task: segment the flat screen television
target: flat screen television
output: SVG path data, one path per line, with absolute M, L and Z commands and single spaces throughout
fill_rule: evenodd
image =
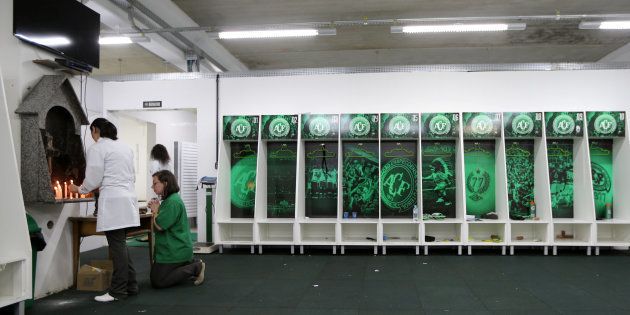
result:
M 100 15 L 76 0 L 14 0 L 13 31 L 15 36 L 24 41 L 50 51 L 72 61 L 98 68 L 99 64 L 99 51 Z

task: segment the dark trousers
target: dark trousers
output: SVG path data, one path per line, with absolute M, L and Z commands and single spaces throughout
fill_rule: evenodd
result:
M 110 256 L 113 262 L 113 273 L 109 290 L 110 295 L 118 298 L 125 297 L 129 294 L 138 294 L 138 284 L 136 280 L 136 275 L 132 260 L 129 255 L 128 248 L 126 244 L 126 229 L 117 229 L 119 230 L 104 231 L 109 245 Z
M 196 277 L 200 273 L 202 264 L 201 261 L 192 261 L 194 262 L 174 263 L 156 263 L 152 264 L 150 276 L 151 284 L 154 288 L 165 288 L 173 286 L 179 283 Z

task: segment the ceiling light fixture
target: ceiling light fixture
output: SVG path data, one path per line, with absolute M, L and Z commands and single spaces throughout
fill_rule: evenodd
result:
M 272 38 L 295 37 L 309 37 L 325 35 L 336 35 L 336 29 L 307 29 L 273 30 L 265 30 L 243 31 L 224 31 L 216 33 L 211 33 L 215 38 L 222 39 L 235 39 L 258 38 Z
M 99 44 L 102 45 L 113 45 L 128 44 L 142 42 L 150 42 L 150 38 L 149 37 L 141 36 L 105 36 L 99 38 Z
M 453 24 L 431 25 L 416 25 L 394 26 L 391 27 L 391 33 L 438 33 L 481 32 L 503 31 L 516 30 L 523 30 L 527 27 L 525 23 L 493 23 L 491 24 Z
M 596 29 L 619 30 L 626 30 L 630 29 L 630 21 L 610 21 L 592 22 L 584 21 L 579 23 L 579 29 Z

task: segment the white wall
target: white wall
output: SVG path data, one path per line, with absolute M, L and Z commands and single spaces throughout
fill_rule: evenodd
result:
M 45 67 L 32 63 L 33 59 L 53 59 L 57 56 L 24 43 L 12 35 L 13 23 L 13 0 L 1 0 L 0 5 L 0 66 L 3 70 L 4 83 L 9 111 L 11 127 L 13 135 L 19 165 L 20 153 L 20 124 L 18 115 L 14 113 L 17 108 L 30 89 L 38 82 L 42 75 L 57 73 Z M 102 82 L 88 78 L 87 91 L 87 105 L 89 113 L 102 114 Z M 78 97 L 80 93 L 80 85 L 78 77 L 69 78 L 75 90 Z
M 45 51 L 23 43 L 12 35 L 13 13 L 13 0 L 1 0 L 0 5 L 0 66 L 4 79 L 10 128 L 12 132 L 14 149 L 19 168 L 20 162 L 21 131 L 19 118 L 15 111 L 28 92 L 40 79 L 44 74 L 58 74 L 51 70 L 33 63 L 33 59 L 54 59 L 55 56 Z M 72 275 L 68 273 L 69 259 L 71 259 L 71 250 L 68 246 L 71 236 L 71 226 L 65 221 L 66 215 L 79 215 L 79 210 L 72 207 L 66 207 L 46 213 L 33 208 L 32 205 L 25 205 L 43 230 L 42 233 L 47 237 L 48 245 L 47 250 L 38 254 L 38 260 L 42 265 L 38 264 L 38 273 L 35 294 L 37 298 L 49 293 L 68 288 L 67 284 Z M 102 115 L 102 83 L 88 78 L 86 103 L 88 110 L 88 115 L 92 117 Z M 99 238 L 88 238 L 82 244 L 83 250 L 101 246 L 105 243 Z M 69 77 L 78 97 L 80 97 L 79 77 Z M 46 229 L 46 223 L 49 219 L 56 223 L 54 229 Z M 24 214 L 16 209 L 15 218 L 23 218 Z M 89 148 L 90 139 L 86 144 Z
M 387 112 L 496 111 L 573 110 L 627 110 L 630 106 L 630 70 L 608 70 L 604 71 L 499 72 L 471 73 L 455 73 L 445 72 L 358 74 L 248 78 L 230 78 L 221 80 L 221 114 L 263 114 L 312 112 L 318 113 Z
M 627 110 L 630 106 L 630 70 L 593 70 L 589 71 L 482 72 L 476 73 L 442 72 L 315 75 L 248 78 L 222 78 L 220 82 L 220 114 L 268 114 L 291 113 L 414 112 L 468 111 L 498 111 L 615 110 Z M 197 108 L 198 124 L 196 130 L 200 151 L 200 175 L 215 175 L 215 81 L 211 79 L 196 80 L 112 82 L 103 82 L 103 106 L 105 110 L 137 110 L 142 108 L 142 100 L 162 100 L 164 109 L 185 108 Z
M 220 82 L 220 114 L 271 114 L 312 112 L 319 113 L 385 112 L 514 111 L 605 110 L 629 110 L 630 103 L 630 70 L 601 70 L 595 71 L 503 72 L 469 73 L 449 72 L 434 72 L 318 75 L 250 78 L 222 78 Z M 165 109 L 197 108 L 197 141 L 200 147 L 199 176 L 208 175 L 216 176 L 215 163 L 215 79 L 199 79 L 195 80 L 162 81 L 103 82 L 103 106 L 105 110 L 137 110 L 142 108 L 142 101 L 161 100 Z M 200 193 L 198 218 L 200 236 L 205 232 L 205 200 Z

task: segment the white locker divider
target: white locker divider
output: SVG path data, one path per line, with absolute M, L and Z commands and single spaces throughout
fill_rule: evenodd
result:
M 252 254 L 257 244 L 261 254 L 263 246 L 288 246 L 294 254 L 294 246 L 299 246 L 301 254 L 306 246 L 331 246 L 333 254 L 337 254 L 337 246 L 344 253 L 347 246 L 373 248 L 376 255 L 379 245 L 385 255 L 387 247 L 410 247 L 419 255 L 421 247 L 426 256 L 431 247 L 453 247 L 460 256 L 465 246 L 471 255 L 473 247 L 499 247 L 504 255 L 507 248 L 513 255 L 515 248 L 524 247 L 541 248 L 546 256 L 548 248 L 552 248 L 555 256 L 558 247 L 584 247 L 589 256 L 593 246 L 597 255 L 600 247 L 629 248 L 630 244 L 630 195 L 626 191 L 630 185 L 630 136 L 613 138 L 614 192 L 613 215 L 611 219 L 596 220 L 587 125 L 584 119 L 584 137 L 573 137 L 574 185 L 574 218 L 553 218 L 551 189 L 549 173 L 548 140 L 544 118 L 542 124 L 542 136 L 531 139 L 534 143 L 534 190 L 537 220 L 514 220 L 509 218 L 505 133 L 495 140 L 496 210 L 499 220 L 466 221 L 466 194 L 465 185 L 463 119 L 459 121 L 459 135 L 456 140 L 456 217 L 439 220 L 423 220 L 422 195 L 422 140 L 420 135 L 417 140 L 418 194 L 419 220 L 400 218 L 384 218 L 380 216 L 381 167 L 379 158 L 379 218 L 343 218 L 343 140 L 338 136 L 338 199 L 335 218 L 308 218 L 305 211 L 305 144 L 308 140 L 302 137 L 302 116 L 298 115 L 295 218 L 267 218 L 267 141 L 258 136 L 256 189 L 254 218 L 231 218 L 230 202 L 230 140 L 221 140 L 219 147 L 219 166 L 215 217 L 213 221 L 214 238 L 220 246 L 250 246 Z M 500 242 L 482 241 L 493 233 L 501 238 Z M 379 155 L 381 155 L 381 139 L 379 130 Z M 630 131 L 626 123 L 626 135 Z

